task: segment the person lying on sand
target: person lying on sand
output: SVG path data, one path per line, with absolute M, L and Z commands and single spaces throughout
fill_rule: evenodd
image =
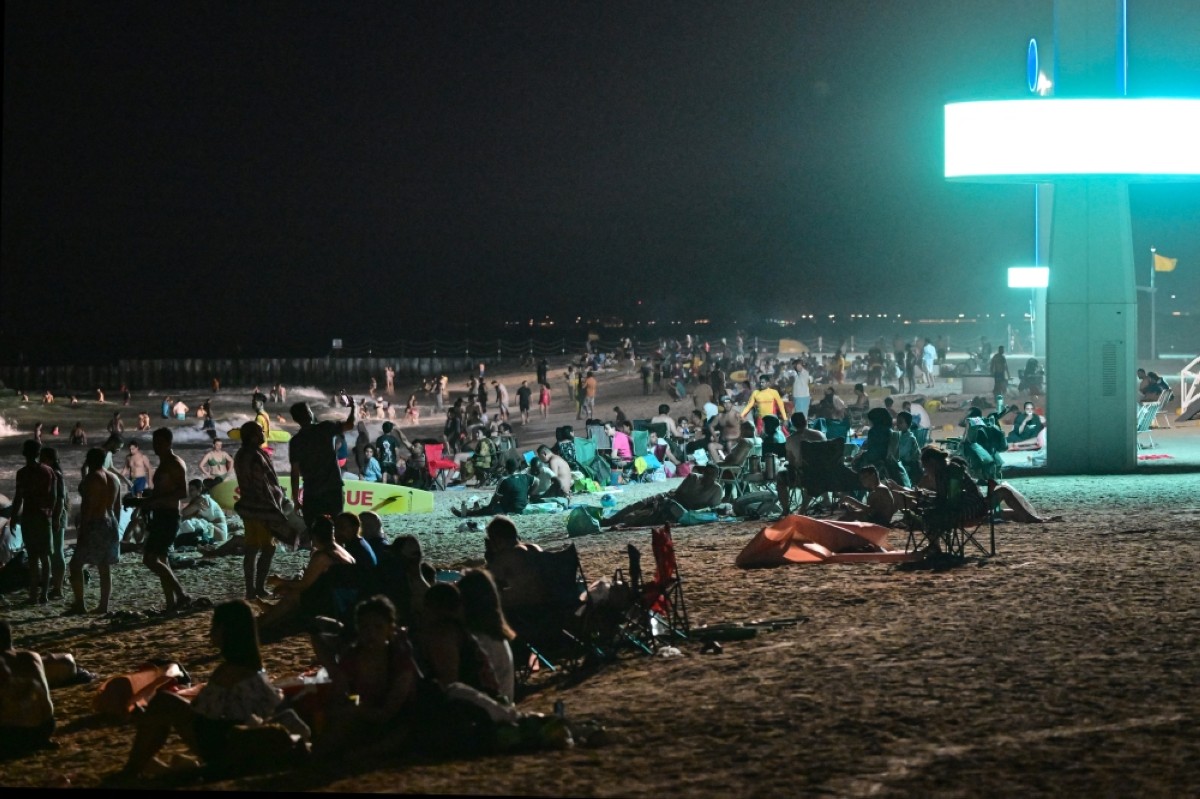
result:
M 673 520 L 665 515 L 669 502 L 677 503 L 688 510 L 701 510 L 717 506 L 723 501 L 723 490 L 718 480 L 718 470 L 715 465 L 709 464 L 701 467 L 686 478 L 673 490 L 645 498 L 621 509 L 611 516 L 601 520 L 601 526 L 614 527 L 619 525 L 642 526 L 658 524 Z

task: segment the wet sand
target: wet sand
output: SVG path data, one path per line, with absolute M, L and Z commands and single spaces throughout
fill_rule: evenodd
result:
M 1045 517 L 1062 515 L 1060 523 L 996 526 L 998 555 L 941 571 L 878 565 L 795 566 L 743 572 L 733 560 L 763 522 L 722 522 L 674 531 L 692 624 L 802 617 L 797 624 L 724 645 L 722 654 L 701 654 L 699 643 L 683 642 L 680 657 L 660 658 L 629 653 L 575 684 L 541 678 L 522 707 L 546 713 L 561 698 L 570 717 L 596 719 L 609 729 L 605 746 L 438 763 L 408 756 L 307 766 L 296 771 L 186 787 L 214 789 L 534 795 L 661 796 L 781 795 L 966 796 L 1032 795 L 1181 796 L 1200 793 L 1193 763 L 1199 762 L 1199 644 L 1200 480 L 1193 473 L 1115 477 L 1022 477 L 1013 482 Z M 0 610 L 14 625 L 18 644 L 42 651 L 73 651 L 83 667 L 108 675 L 128 670 L 150 656 L 171 655 L 202 680 L 213 665 L 205 613 L 116 632 L 99 620 L 60 617 L 61 607 L 23 608 L 19 591 Z M 0 765 L 0 784 L 13 787 L 95 787 L 125 759 L 133 728 L 104 724 L 91 715 L 92 686 L 55 689 L 60 749 Z M 460 533 L 448 506 L 469 492 L 439 492 L 434 515 L 386 518 L 388 534 L 416 533 L 435 564 L 452 568 L 482 555 L 482 533 Z M 178 557 L 201 564 L 178 570 L 186 590 L 219 601 L 240 594 L 240 558 L 202 559 L 184 550 Z M 613 575 L 630 540 L 649 550 L 649 530 L 617 531 L 575 540 L 589 580 Z M 134 555 L 115 568 L 115 608 L 138 609 L 161 603 L 161 591 Z M 631 417 L 649 415 L 660 398 L 643 398 L 636 379 L 604 375 L 599 408 L 620 404 Z M 266 668 L 276 679 L 296 675 L 313 662 L 307 640 L 300 636 L 265 646 Z M 562 516 L 521 517 L 521 534 L 548 547 L 567 543 Z M 558 396 L 556 414 L 521 436 L 522 447 L 552 437 L 553 426 L 573 420 Z M 20 437 L 0 440 L 0 489 L 9 494 Z M 286 574 L 303 568 L 302 553 L 280 554 L 275 571 Z M 618 495 L 623 503 L 672 484 L 632 486 Z M 218 410 L 218 418 L 249 402 L 242 392 Z M 184 446 L 181 453 L 192 466 L 203 448 Z M 63 459 L 68 476 L 79 473 L 75 454 Z M 0 404 L 0 412 L 12 420 L 11 404 Z M 671 403 L 679 416 L 691 403 Z M 175 738 L 166 753 L 183 751 Z

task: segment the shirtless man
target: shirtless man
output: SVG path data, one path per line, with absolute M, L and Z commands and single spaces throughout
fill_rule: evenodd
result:
M 54 708 L 42 659 L 36 652 L 14 649 L 12 641 L 11 628 L 7 620 L 0 620 L 0 749 L 7 757 L 53 745 L 50 740 L 55 730 Z
M 549 497 L 560 496 L 570 499 L 574 480 L 570 467 L 562 457 L 556 454 L 546 445 L 540 445 L 537 450 L 537 456 L 547 467 L 554 478 L 549 490 L 543 495 Z
M 96 565 L 100 580 L 100 600 L 94 612 L 102 615 L 108 613 L 111 594 L 111 566 L 120 560 L 120 544 L 117 520 L 120 512 L 120 484 L 117 478 L 104 468 L 106 453 L 102 448 L 91 448 L 85 458 L 87 472 L 80 485 L 81 504 L 76 547 L 69 566 L 70 582 L 75 600 L 64 615 L 78 615 L 87 612 L 84 603 L 84 567 L 89 564 Z
M 228 453 L 223 450 L 223 442 L 216 438 L 211 449 L 202 455 L 199 464 L 199 469 L 204 479 L 205 488 L 210 489 L 228 477 L 234 467 L 234 460 Z
M 154 484 L 151 475 L 151 464 L 148 457 L 141 451 L 139 442 L 133 440 L 128 443 L 128 453 L 122 473 L 132 484 L 130 493 L 135 496 L 140 496 L 147 490 L 153 488 Z
M 651 424 L 666 424 L 666 437 L 673 439 L 680 439 L 680 433 L 675 421 L 670 414 L 670 406 L 666 404 L 660 404 L 658 407 L 658 413 L 650 419 Z
M 485 555 L 487 567 L 495 579 L 506 614 L 514 608 L 537 606 L 547 601 L 546 589 L 534 561 L 541 550 L 536 544 L 520 542 L 515 524 L 508 516 L 497 515 L 486 526 Z
M 895 495 L 886 485 L 882 484 L 875 466 L 866 466 L 858 472 L 861 486 L 869 492 L 865 503 L 848 496 L 841 499 L 840 506 L 846 510 L 839 519 L 843 521 L 863 521 L 885 526 L 890 526 L 893 515 L 904 507 L 903 498 Z
M 708 455 L 710 462 L 717 463 L 724 459 L 725 450 L 731 451 L 741 436 L 741 415 L 733 405 L 730 395 L 723 395 L 720 400 L 720 411 L 709 424 L 719 431 L 719 442 L 714 442 L 709 445 Z
M 27 464 L 16 472 L 13 503 L 8 510 L 12 525 L 21 527 L 26 552 L 29 558 L 30 604 L 47 604 L 48 584 L 51 578 L 52 522 L 55 508 L 62 499 L 58 494 L 58 483 L 53 469 L 38 461 L 42 446 L 32 438 L 24 443 L 22 453 Z
M 664 514 L 667 500 L 672 500 L 688 510 L 701 510 L 714 507 L 722 502 L 724 495 L 723 488 L 718 480 L 718 470 L 715 465 L 709 464 L 700 468 L 684 479 L 678 487 L 673 490 L 651 496 L 620 509 L 613 515 L 601 520 L 601 527 L 611 527 L 623 524 L 640 526 L 658 524 L 669 520 Z
M 180 502 L 187 498 L 187 466 L 172 450 L 173 435 L 170 429 L 163 427 L 153 433 L 153 448 L 161 463 L 153 475 L 153 488 L 143 497 L 126 497 L 124 502 L 127 506 L 136 507 L 149 512 L 147 537 L 144 543 L 143 564 L 160 579 L 165 598 L 165 614 L 171 614 L 181 607 L 187 607 L 193 599 L 185 593 L 169 564 L 168 554 L 178 532 L 180 520 Z

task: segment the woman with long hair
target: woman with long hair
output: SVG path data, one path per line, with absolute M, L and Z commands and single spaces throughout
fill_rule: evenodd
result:
M 467 628 L 488 657 L 501 695 L 513 701 L 515 692 L 515 679 L 513 655 L 509 642 L 516 638 L 516 634 L 507 623 L 500 602 L 499 593 L 492 575 L 486 569 L 469 569 L 463 573 L 458 585 L 462 601 L 464 622 Z
M 236 752 L 235 730 L 242 726 L 257 726 L 274 715 L 282 699 L 281 692 L 272 685 L 263 667 L 257 628 L 252 607 L 244 600 L 235 600 L 216 606 L 210 630 L 211 641 L 220 653 L 221 662 L 192 701 L 167 691 L 159 691 L 137 718 L 137 732 L 122 775 L 132 777 L 142 776 L 150 767 L 167 768 L 156 756 L 174 729 L 186 745 L 208 765 L 223 765 L 235 757 L 242 759 L 247 754 Z

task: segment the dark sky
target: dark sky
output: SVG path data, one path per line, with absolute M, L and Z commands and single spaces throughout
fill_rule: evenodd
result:
M 943 103 L 957 99 L 1025 96 L 1024 43 L 1034 35 L 1049 49 L 1053 28 L 1052 0 L 805 0 L 730 2 L 75 2 L 5 2 L 2 288 L 0 327 L 11 349 L 69 349 L 99 338 L 122 354 L 197 353 L 276 351 L 284 342 L 322 352 L 332 335 L 350 340 L 420 338 L 493 319 L 604 314 L 692 318 L 724 311 L 749 316 L 868 312 L 927 314 L 1022 308 L 1004 286 L 1004 268 L 1033 259 L 1032 187 L 948 184 L 941 177 Z M 1131 95 L 1200 95 L 1200 4 L 1189 0 L 1130 0 Z M 1143 261 L 1151 244 L 1181 261 L 1170 286 L 1194 306 L 1200 297 L 1200 186 L 1136 186 L 1131 193 L 1135 255 Z

